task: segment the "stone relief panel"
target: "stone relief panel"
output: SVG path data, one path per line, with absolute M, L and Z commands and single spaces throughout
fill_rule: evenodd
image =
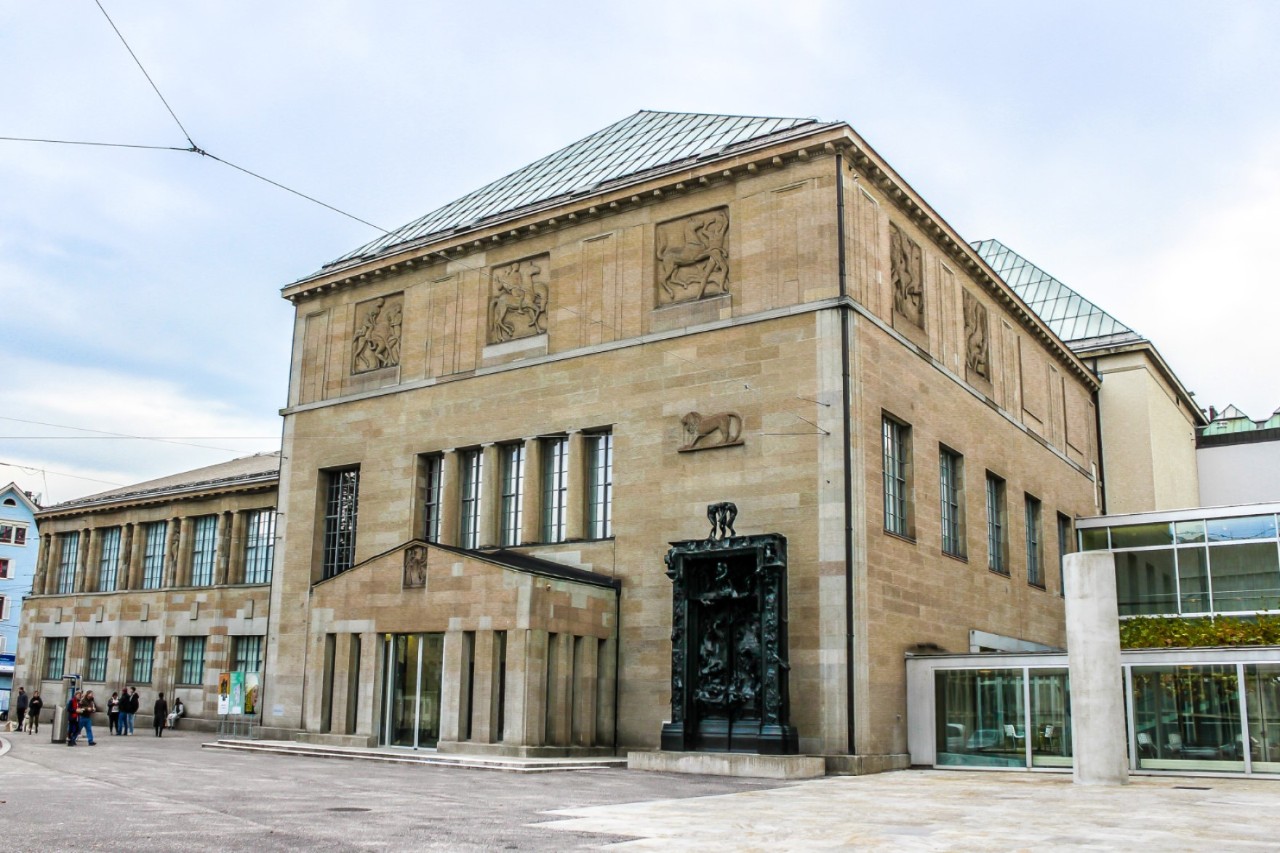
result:
M 726 206 L 659 224 L 655 230 L 655 251 L 657 286 L 657 302 L 658 306 L 698 300 L 710 296 L 728 293 L 729 269 L 729 215 Z
M 549 300 L 549 254 L 541 255 L 492 268 L 490 275 L 491 284 L 489 305 L 487 343 L 492 344 L 543 334 L 547 331 L 547 312 Z
M 918 327 L 924 329 L 924 304 L 922 251 L 919 245 L 908 237 L 897 225 L 890 223 L 890 243 L 891 277 L 893 288 L 893 308 L 895 315 L 899 315 Z
M 427 578 L 428 551 L 425 546 L 413 545 L 404 550 L 404 565 L 403 588 L 420 588 L 426 586 Z
M 352 373 L 357 374 L 399 365 L 400 357 L 403 293 L 397 293 L 359 303 L 356 307 L 356 326 L 352 341 Z
M 968 379 L 977 376 L 987 381 L 991 382 L 991 375 L 989 353 L 989 330 L 988 311 L 985 305 L 966 289 L 963 292 L 963 311 L 965 338 L 965 360 Z
M 742 422 L 740 415 L 733 412 L 724 412 L 711 415 L 703 415 L 693 410 L 681 418 L 681 424 L 685 442 L 679 449 L 680 453 L 742 444 L 741 434 Z

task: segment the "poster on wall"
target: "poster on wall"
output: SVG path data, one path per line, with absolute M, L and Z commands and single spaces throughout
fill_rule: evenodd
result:
M 231 673 L 227 672 L 220 672 L 218 678 L 218 706 L 217 713 L 220 715 L 227 715 L 230 711 L 230 685 Z
M 257 707 L 260 687 L 259 673 L 255 672 L 246 672 L 244 676 L 244 714 L 250 716 L 256 715 L 258 711 Z
M 233 715 L 239 715 L 244 713 L 245 672 L 239 671 L 230 673 L 230 688 L 229 713 Z

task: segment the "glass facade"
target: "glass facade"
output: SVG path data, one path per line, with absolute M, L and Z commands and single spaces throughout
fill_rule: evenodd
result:
M 115 591 L 117 587 L 121 546 L 121 528 L 117 526 L 103 529 L 99 532 L 101 546 L 100 559 L 98 570 L 98 590 L 106 592 Z
M 1203 615 L 1221 613 L 1251 613 L 1280 611 L 1280 540 L 1275 513 L 1214 518 L 1138 523 L 1080 530 L 1080 545 L 1083 550 L 1113 550 L 1115 554 L 1120 616 L 1145 615 Z
M 208 586 L 214 583 L 214 565 L 217 546 L 217 515 L 200 516 L 194 520 L 194 540 L 192 552 L 192 564 L 191 585 L 196 586 Z

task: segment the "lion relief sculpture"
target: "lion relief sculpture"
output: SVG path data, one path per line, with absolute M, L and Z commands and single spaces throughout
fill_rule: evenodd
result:
M 726 412 L 709 415 L 703 415 L 695 410 L 682 417 L 681 421 L 685 442 L 679 449 L 682 452 L 742 444 L 741 436 L 742 420 L 738 413 Z

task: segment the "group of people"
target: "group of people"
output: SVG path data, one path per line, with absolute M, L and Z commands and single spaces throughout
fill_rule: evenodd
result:
M 66 745 L 74 747 L 82 734 L 89 745 L 96 745 L 93 727 L 93 715 L 102 709 L 98 705 L 92 690 L 78 690 L 66 701 L 67 727 Z M 106 708 L 110 728 L 113 735 L 125 736 L 134 734 L 134 718 L 139 709 L 141 700 L 135 686 L 112 693 Z M 40 714 L 44 703 L 38 691 L 29 696 L 20 685 L 16 700 L 18 730 L 32 734 L 38 732 Z M 176 699 L 172 709 L 161 692 L 153 705 L 153 723 L 156 737 L 162 736 L 164 728 L 174 728 L 181 717 L 185 715 L 185 707 L 180 699 Z
M 29 697 L 23 687 L 19 687 L 15 705 L 17 732 L 25 731 L 29 734 L 38 732 L 40 712 L 43 708 L 43 701 L 38 691 L 34 691 Z

